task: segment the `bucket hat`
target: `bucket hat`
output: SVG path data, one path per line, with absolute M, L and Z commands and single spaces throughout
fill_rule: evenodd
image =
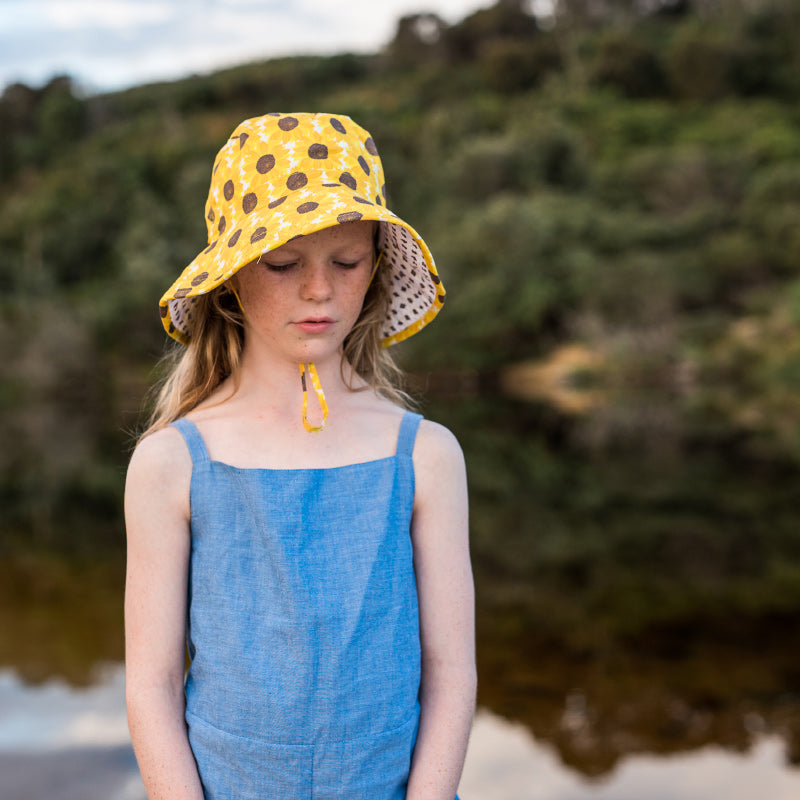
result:
M 347 116 L 322 113 L 273 113 L 243 121 L 231 134 L 215 159 L 205 212 L 208 235 L 207 246 L 182 272 L 159 301 L 162 322 L 168 334 L 185 345 L 189 342 L 194 299 L 220 286 L 246 264 L 298 237 L 332 226 L 360 220 L 373 220 L 379 223 L 377 248 L 382 252 L 382 268 L 390 271 L 392 289 L 389 307 L 380 333 L 385 347 L 412 336 L 434 318 L 443 304 L 445 292 L 428 247 L 416 231 L 387 208 L 384 172 L 373 137 Z

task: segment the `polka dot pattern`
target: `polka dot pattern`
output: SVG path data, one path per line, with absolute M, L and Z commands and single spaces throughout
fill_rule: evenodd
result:
M 244 196 L 242 203 L 242 207 L 245 214 L 251 213 L 256 207 L 258 202 L 256 193 L 250 192 Z
M 265 174 L 275 167 L 275 157 L 271 154 L 265 154 L 258 159 L 256 166 L 257 171 L 261 174 Z
M 162 324 L 171 336 L 184 343 L 188 342 L 194 298 L 219 286 L 244 265 L 294 239 L 317 230 L 362 219 L 379 221 L 379 246 L 385 251 L 381 268 L 391 272 L 392 292 L 390 306 L 381 336 L 386 347 L 414 334 L 434 317 L 444 302 L 444 293 L 430 251 L 414 229 L 387 209 L 383 169 L 373 137 L 348 117 L 326 114 L 270 114 L 241 122 L 218 154 L 213 167 L 211 188 L 205 208 L 208 236 L 207 246 L 183 272 L 160 300 Z

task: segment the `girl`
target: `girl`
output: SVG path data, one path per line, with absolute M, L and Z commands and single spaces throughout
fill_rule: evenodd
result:
M 129 467 L 125 502 L 129 545 L 126 594 L 127 704 L 132 739 L 150 800 L 287 800 L 291 799 L 454 800 L 474 707 L 473 591 L 467 540 L 466 480 L 461 452 L 450 432 L 404 409 L 406 397 L 397 387 L 398 371 L 385 348 L 417 332 L 436 315 L 445 297 L 431 255 L 418 233 L 386 208 L 382 166 L 371 136 L 347 117 L 324 114 L 273 114 L 245 121 L 234 131 L 215 162 L 206 211 L 209 243 L 160 301 L 163 324 L 186 349 L 162 388 L 150 426 L 136 448 Z M 186 643 L 191 665 L 184 676 Z

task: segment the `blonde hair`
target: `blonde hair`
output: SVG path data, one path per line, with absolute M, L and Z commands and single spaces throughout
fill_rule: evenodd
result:
M 235 382 L 245 342 L 243 316 L 235 295 L 226 283 L 206 294 L 194 298 L 189 344 L 184 346 L 176 344 L 161 362 L 167 373 L 151 392 L 153 406 L 141 438 L 168 425 L 189 412 L 210 396 L 223 381 L 232 375 Z M 366 294 L 360 315 L 343 343 L 342 374 L 347 363 L 368 388 L 406 409 L 413 405 L 411 397 L 404 389 L 405 375 L 381 340 L 381 326 L 386 316 L 391 290 L 391 273 L 385 269 L 378 269 Z M 350 389 L 359 391 L 351 383 Z

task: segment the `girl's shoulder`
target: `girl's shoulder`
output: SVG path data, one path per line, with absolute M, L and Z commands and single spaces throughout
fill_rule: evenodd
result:
M 419 426 L 415 448 L 415 459 L 423 463 L 443 466 L 463 463 L 463 453 L 460 445 L 455 435 L 446 427 L 432 420 L 422 419 Z
M 467 500 L 466 466 L 462 450 L 457 439 L 449 429 L 433 421 L 423 420 L 420 424 L 413 454 L 415 478 L 415 490 L 414 511 L 415 515 L 414 538 L 417 547 L 424 542 L 461 542 L 466 532 Z
M 190 516 L 189 500 L 192 470 L 191 457 L 179 431 L 172 427 L 166 427 L 146 434 L 135 447 L 128 468 L 125 486 L 125 514 L 129 531 L 150 531 L 154 519 L 161 520 L 161 528 L 166 530 L 172 520 L 181 526 Z
M 127 478 L 127 485 L 142 483 L 167 487 L 177 484 L 186 484 L 191 475 L 192 463 L 189 451 L 180 432 L 172 425 L 145 434 L 136 444 L 129 463 Z

